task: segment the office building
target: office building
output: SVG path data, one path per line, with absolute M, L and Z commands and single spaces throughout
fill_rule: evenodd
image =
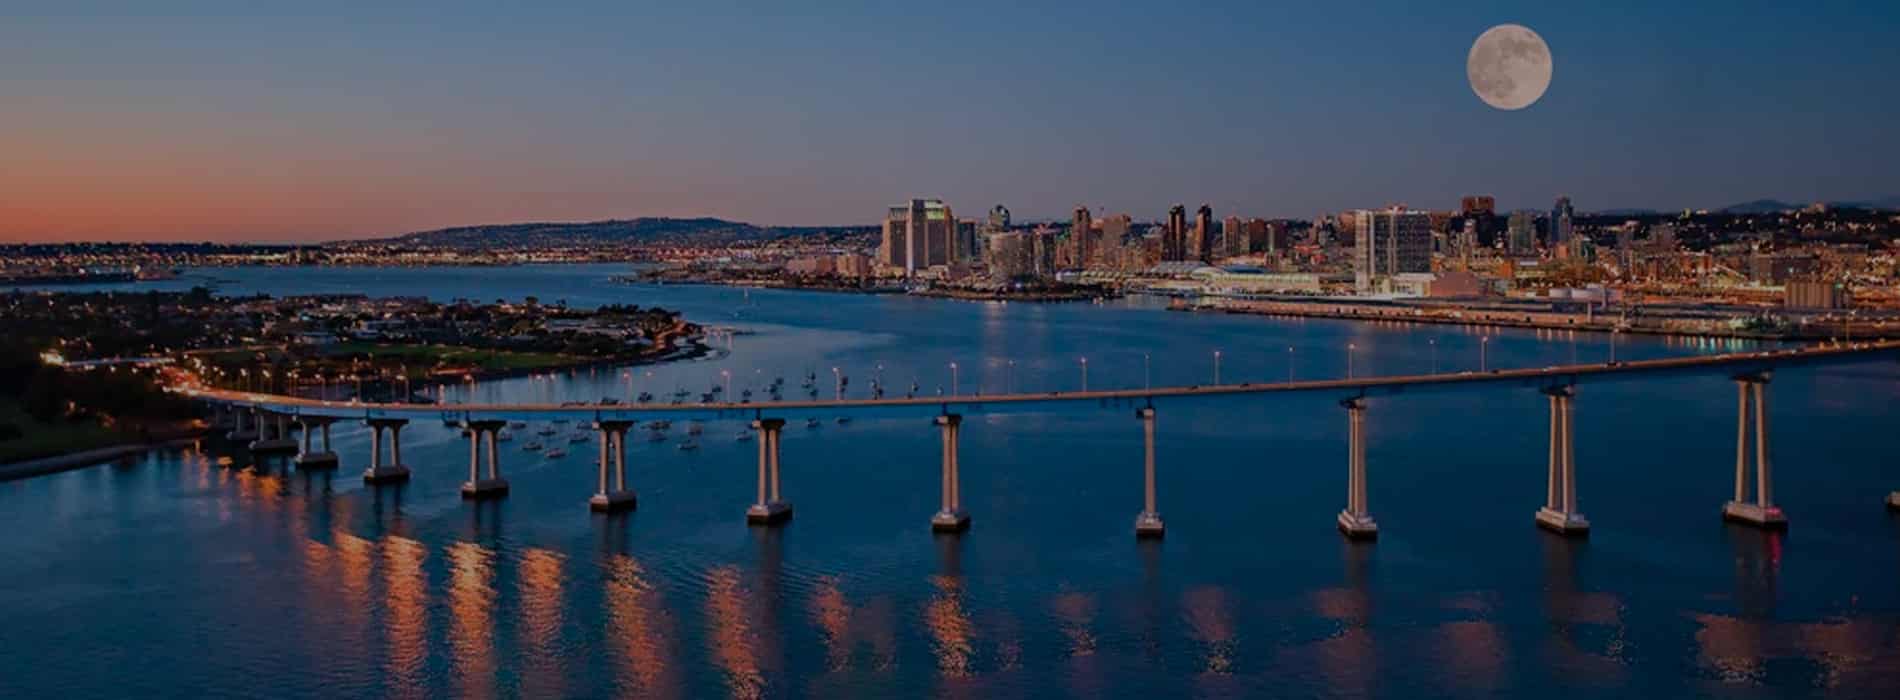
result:
M 915 276 L 918 271 L 936 265 L 947 265 L 962 258 L 958 250 L 957 222 L 949 207 L 938 199 L 912 199 L 908 203 L 890 207 L 884 222 L 879 255 L 879 264 L 902 270 L 905 277 Z
M 1549 248 L 1556 250 L 1568 250 L 1574 235 L 1573 224 L 1574 212 L 1570 198 L 1565 196 L 1557 198 L 1550 215 L 1549 226 Z
M 1492 214 L 1495 210 L 1495 198 L 1489 195 L 1468 195 L 1461 199 L 1460 214 L 1465 217 L 1471 217 L 1481 214 Z
M 1197 211 L 1194 225 L 1189 243 L 1190 249 L 1186 259 L 1195 259 L 1207 262 L 1213 258 L 1215 251 L 1214 245 L 1216 234 L 1214 228 L 1213 211 L 1208 204 L 1202 204 Z
M 1184 260 L 1188 255 L 1186 214 L 1184 205 L 1176 204 L 1169 209 L 1162 239 L 1162 262 Z
M 1070 234 L 1074 251 L 1074 267 L 1086 270 L 1100 255 L 1095 239 L 1092 216 L 1087 206 L 1077 206 L 1073 211 Z
M 1383 210 L 1359 210 L 1353 217 L 1357 225 L 1353 255 L 1356 286 L 1362 293 L 1389 286 L 1391 278 L 1402 275 L 1430 274 L 1431 270 L 1432 232 L 1429 212 L 1394 208 Z
M 1507 232 L 1507 250 L 1510 254 L 1522 256 L 1534 254 L 1536 247 L 1536 230 L 1535 213 L 1528 211 L 1518 211 L 1511 214 L 1508 221 Z

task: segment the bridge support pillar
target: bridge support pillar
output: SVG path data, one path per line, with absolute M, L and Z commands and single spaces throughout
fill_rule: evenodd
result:
M 330 443 L 330 425 L 334 420 L 326 417 L 300 416 L 297 420 L 302 424 L 301 449 L 295 461 L 295 467 L 304 470 L 336 469 L 339 463 L 338 456 L 332 451 Z M 312 451 L 313 433 L 320 431 L 321 435 L 320 449 Z
M 289 436 L 288 418 L 285 414 L 263 412 L 259 411 L 257 437 L 247 445 L 250 452 L 262 454 L 295 452 L 298 448 L 297 442 Z
M 365 471 L 363 477 L 365 482 L 371 484 L 394 483 L 408 481 L 411 472 L 402 462 L 400 446 L 400 430 L 409 420 L 396 418 L 371 418 L 365 422 L 372 430 L 371 446 L 372 452 L 370 467 Z M 383 433 L 388 431 L 390 451 L 390 459 L 387 463 L 383 461 Z
M 774 526 L 792 518 L 792 505 L 780 498 L 780 441 L 784 420 L 775 418 L 762 418 L 752 422 L 752 427 L 759 432 L 759 478 L 757 500 L 747 511 L 747 523 L 753 525 Z
M 1586 536 L 1589 530 L 1589 522 L 1578 512 L 1576 488 L 1574 441 L 1574 386 L 1547 388 L 1543 391 L 1549 398 L 1551 415 L 1550 422 L 1549 472 L 1546 505 L 1536 513 L 1535 522 L 1540 526 L 1558 534 L 1570 536 Z
M 1147 407 L 1136 410 L 1135 415 L 1142 424 L 1144 440 L 1144 507 L 1135 520 L 1135 534 L 1138 539 L 1159 538 L 1165 534 L 1165 526 L 1156 506 L 1155 408 Z
M 1338 529 L 1349 539 L 1360 540 L 1369 540 L 1377 538 L 1378 526 L 1369 512 L 1366 482 L 1365 440 L 1365 400 L 1360 397 L 1341 401 L 1349 416 L 1349 456 L 1348 501 L 1346 508 L 1340 512 L 1337 518 Z
M 959 443 L 961 416 L 957 414 L 946 414 L 935 417 L 934 422 L 940 427 L 942 438 L 942 493 L 940 510 L 931 517 L 932 532 L 961 532 L 968 529 L 971 517 L 960 508 L 960 469 L 958 449 Z
M 253 409 L 233 405 L 232 410 L 233 429 L 226 434 L 226 439 L 235 442 L 247 444 L 258 437 L 257 431 L 247 424 L 247 417 L 255 418 L 252 414 Z
M 1738 390 L 1738 421 L 1734 499 L 1723 506 L 1724 519 L 1766 529 L 1785 529 L 1789 523 L 1780 508 L 1774 505 L 1773 500 L 1766 389 L 1771 376 L 1768 372 L 1735 377 Z M 1751 419 L 1753 423 L 1754 445 L 1753 494 L 1752 503 L 1750 497 L 1749 440 Z
M 500 474 L 496 433 L 507 424 L 501 420 L 478 420 L 466 422 L 470 438 L 470 458 L 468 478 L 460 488 L 463 499 L 486 499 L 504 497 L 509 489 L 509 484 Z M 484 478 L 480 472 L 482 450 L 485 445 L 487 454 L 487 472 Z
M 589 510 L 597 512 L 613 512 L 637 508 L 637 497 L 635 491 L 627 487 L 626 480 L 624 446 L 626 433 L 634 426 L 634 421 L 598 421 L 593 425 L 599 433 L 600 444 L 598 467 L 597 492 L 589 500 Z

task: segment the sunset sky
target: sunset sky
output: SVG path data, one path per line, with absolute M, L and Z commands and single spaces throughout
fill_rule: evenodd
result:
M 886 204 L 912 196 L 939 196 L 968 216 L 1001 202 L 1022 216 L 1061 216 L 1079 202 L 1152 220 L 1174 202 L 1211 203 L 1219 214 L 1295 217 L 1395 202 L 1449 209 L 1461 193 L 1494 193 L 1503 208 L 1543 208 L 1565 193 L 1582 209 L 1713 207 L 1766 196 L 1799 201 L 1900 195 L 1899 5 L 1876 3 L 1350 3 L 1071 3 L 609 3 L 561 9 L 481 3 L 326 3 L 267 13 L 248 3 L 63 3 L 7 12 L 0 24 L 0 240 L 122 240 L 319 241 L 479 223 L 702 214 L 769 224 L 871 224 Z M 1499 22 L 1523 23 L 1545 37 L 1555 58 L 1555 79 L 1542 101 L 1520 112 L 1489 109 L 1467 87 L 1464 60 L 1473 38 Z

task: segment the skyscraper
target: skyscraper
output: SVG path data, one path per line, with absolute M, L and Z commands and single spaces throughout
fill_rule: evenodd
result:
M 903 269 L 905 277 L 912 276 L 920 269 L 935 265 L 947 265 L 965 256 L 958 249 L 957 223 L 949 207 L 937 199 L 912 199 L 908 203 L 890 207 L 884 222 L 879 257 L 880 264 Z
M 1000 232 L 1009 230 L 1011 226 L 1011 213 L 1004 205 L 997 204 L 990 211 L 988 219 L 988 227 L 991 232 Z
M 1549 243 L 1552 250 L 1562 250 L 1567 249 L 1573 236 L 1573 217 L 1574 213 L 1570 198 L 1565 195 L 1557 198 L 1550 215 Z
M 1235 255 L 1246 255 L 1246 224 L 1241 222 L 1241 218 L 1234 215 L 1227 215 L 1227 219 L 1220 220 L 1220 256 L 1225 257 L 1235 257 Z
M 1169 209 L 1162 240 L 1162 261 L 1178 261 L 1186 259 L 1188 253 L 1187 242 L 1187 229 L 1185 207 L 1179 203 Z
M 1087 269 L 1099 254 L 1098 247 L 1093 239 L 1095 238 L 1091 213 L 1086 206 L 1076 206 L 1073 212 L 1070 234 L 1075 252 L 1075 266 L 1080 269 Z
M 1214 229 L 1213 211 L 1209 205 L 1204 203 L 1197 211 L 1188 258 L 1208 261 L 1212 259 L 1214 252 L 1214 240 L 1216 233 Z
M 1518 211 L 1511 214 L 1508 221 L 1506 246 L 1508 252 L 1515 255 L 1528 255 L 1535 251 L 1535 213 L 1528 211 Z
M 1379 281 L 1394 275 L 1431 272 L 1432 231 L 1429 212 L 1409 210 L 1394 207 L 1386 210 L 1359 210 L 1354 216 L 1357 226 L 1354 247 L 1355 286 L 1361 291 L 1372 291 Z

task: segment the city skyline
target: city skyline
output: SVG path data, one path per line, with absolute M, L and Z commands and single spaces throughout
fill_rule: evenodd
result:
M 1064 3 L 1040 7 L 876 8 L 779 16 L 743 7 L 379 10 L 376 24 L 202 7 L 198 17 L 25 15 L 0 28 L 0 54 L 16 75 L 4 124 L 16 166 L 0 176 L 0 242 L 86 240 L 325 241 L 490 223 L 705 215 L 775 225 L 874 225 L 877 210 L 916 191 L 965 206 L 1014 203 L 1021 218 L 1063 220 L 1077 201 L 1149 220 L 1176 202 L 1209 202 L 1215 211 L 1283 219 L 1397 203 L 1438 210 L 1475 191 L 1496 195 L 1501 209 L 1542 208 L 1564 194 L 1592 210 L 1712 208 L 1766 197 L 1798 202 L 1884 198 L 1900 193 L 1900 145 L 1883 134 L 1899 98 L 1874 88 L 1900 64 L 1883 43 L 1900 22 L 1893 8 L 1563 7 L 1439 7 L 1273 8 L 1221 2 L 1190 8 L 1097 8 Z M 1479 33 L 1505 21 L 1532 27 L 1549 42 L 1557 69 L 1539 103 L 1513 113 L 1488 108 L 1465 83 L 1465 54 Z M 1206 38 L 1188 52 L 1152 42 L 1146 27 L 1171 27 Z

